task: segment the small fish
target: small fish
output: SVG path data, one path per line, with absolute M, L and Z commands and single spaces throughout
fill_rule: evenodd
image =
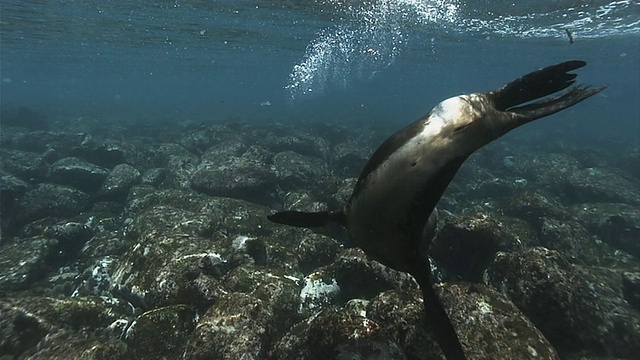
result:
M 569 39 L 570 44 L 573 44 L 574 43 L 574 39 L 572 34 L 570 30 L 567 28 L 565 28 L 565 31 Z

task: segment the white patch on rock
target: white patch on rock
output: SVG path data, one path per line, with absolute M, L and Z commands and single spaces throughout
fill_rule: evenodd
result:
M 137 323 L 137 320 L 134 320 L 129 326 L 125 331 L 123 339 L 124 337 L 125 341 L 130 335 L 134 328 Z
M 118 339 L 124 339 L 124 336 L 125 337 L 130 324 L 128 320 L 124 319 L 117 319 L 107 327 Z
M 326 283 L 323 279 L 319 277 L 317 273 L 313 273 L 304 278 L 305 284 L 301 291 L 300 296 L 301 298 L 300 313 L 309 312 L 315 312 L 325 305 L 330 304 L 338 295 L 340 291 L 340 288 L 335 279 L 331 279 L 331 283 Z
M 478 303 L 478 310 L 482 315 L 491 314 L 493 311 L 492 306 L 488 303 L 483 300 Z
M 247 241 L 252 239 L 252 238 L 242 235 L 238 235 L 232 242 L 232 246 L 235 251 L 246 251 L 246 245 Z
M 208 259 L 212 265 L 218 265 L 223 264 L 227 261 L 219 254 L 214 252 L 207 252 L 205 253 L 189 254 L 181 257 L 177 260 L 181 260 L 193 258 L 208 258 Z

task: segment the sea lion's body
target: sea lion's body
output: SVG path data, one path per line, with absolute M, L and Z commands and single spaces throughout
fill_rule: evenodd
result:
M 425 247 L 424 224 L 460 166 L 471 153 L 492 139 L 493 133 L 480 122 L 468 122 L 464 119 L 479 119 L 482 115 L 481 110 L 473 107 L 468 95 L 464 95 L 443 101 L 428 115 L 402 130 L 387 140 L 372 157 L 368 166 L 369 170 L 361 176 L 345 209 L 347 227 L 351 236 L 358 241 L 358 245 L 374 258 L 400 271 L 412 272 L 406 260 L 408 256 L 425 256 Z M 480 104 L 480 99 L 472 99 L 475 103 Z
M 434 231 L 437 213 L 434 208 L 461 165 L 473 152 L 515 128 L 531 121 L 554 113 L 571 106 L 595 94 L 604 88 L 575 87 L 556 98 L 546 98 L 534 103 L 526 103 L 557 92 L 572 85 L 576 76 L 567 72 L 586 65 L 581 61 L 570 61 L 542 69 L 520 78 L 495 91 L 456 96 L 440 103 L 426 116 L 401 130 L 388 139 L 375 151 L 361 174 L 350 199 L 344 208 L 328 212 L 306 213 L 287 211 L 268 216 L 270 220 L 289 225 L 307 227 L 321 226 L 332 221 L 343 224 L 357 245 L 373 258 L 392 268 L 413 274 L 423 291 L 427 319 L 440 329 L 434 329 L 440 345 L 448 359 L 464 359 L 463 352 L 454 330 L 433 290 L 428 257 L 428 243 Z

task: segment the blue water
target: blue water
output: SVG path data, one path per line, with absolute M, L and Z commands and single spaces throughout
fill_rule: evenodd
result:
M 81 116 L 97 118 L 106 123 L 139 119 L 152 122 L 207 121 L 293 122 L 320 121 L 346 126 L 383 125 L 401 127 L 425 113 L 444 98 L 463 93 L 490 90 L 534 69 L 571 59 L 587 60 L 589 66 L 578 71 L 580 83 L 611 85 L 604 93 L 564 112 L 531 125 L 541 129 L 566 130 L 568 140 L 582 136 L 613 139 L 637 144 L 640 137 L 640 2 L 636 1 L 411 1 L 179 1 L 1 1 L 0 6 L 1 106 L 26 105 L 58 119 Z M 575 41 L 572 45 L 564 29 L 570 29 Z

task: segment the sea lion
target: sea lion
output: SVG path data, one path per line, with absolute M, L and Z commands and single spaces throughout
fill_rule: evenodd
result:
M 436 204 L 463 162 L 475 151 L 517 127 L 570 107 L 601 91 L 606 87 L 576 86 L 554 97 L 546 97 L 572 86 L 577 75 L 568 72 L 585 66 L 587 62 L 575 60 L 546 67 L 517 79 L 494 91 L 455 96 L 439 103 L 430 113 L 391 136 L 376 150 L 365 166 L 346 205 L 342 209 L 310 213 L 290 211 L 278 212 L 267 217 L 273 222 L 300 227 L 319 227 L 333 221 L 344 226 L 353 240 L 367 255 L 389 267 L 411 274 L 417 281 L 423 293 L 426 318 L 433 326 L 436 339 L 447 359 L 452 360 L 465 359 L 463 348 L 449 319 L 433 288 L 428 246 L 435 232 L 437 220 Z

